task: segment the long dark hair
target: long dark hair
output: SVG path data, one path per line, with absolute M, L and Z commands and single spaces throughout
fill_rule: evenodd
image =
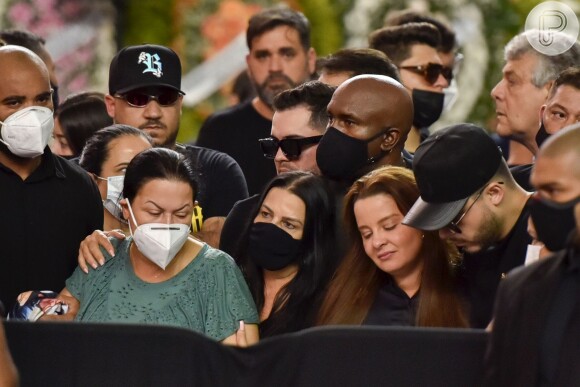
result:
M 313 325 L 323 292 L 336 266 L 335 246 L 335 231 L 334 200 L 325 181 L 320 177 L 307 172 L 296 171 L 281 174 L 274 178 L 265 189 L 260 200 L 260 204 L 246 226 L 242 239 L 241 247 L 237 255 L 240 268 L 244 274 L 259 311 L 264 307 L 264 280 L 262 270 L 248 257 L 247 250 L 248 239 L 251 226 L 268 192 L 273 188 L 282 188 L 299 197 L 305 204 L 305 220 L 301 248 L 301 258 L 298 263 L 298 271 L 295 277 L 279 291 L 275 298 L 270 316 L 260 324 L 260 336 L 265 337 L 303 329 Z
M 349 240 L 350 248 L 331 282 L 320 311 L 318 325 L 345 324 L 363 324 L 385 276 L 390 276 L 378 268 L 365 252 L 354 212 L 354 205 L 357 200 L 381 194 L 390 195 L 403 215 L 407 213 L 419 196 L 419 192 L 412 172 L 405 168 L 392 166 L 388 166 L 376 170 L 359 179 L 352 185 L 345 198 L 344 218 Z M 458 258 L 456 250 L 448 243 L 439 238 L 437 231 L 425 231 L 421 248 L 419 254 L 425 262 L 421 276 L 420 297 L 416 318 L 416 325 L 430 327 L 464 327 L 468 325 L 462 306 L 455 292 L 452 276 L 452 267 Z
M 96 92 L 84 92 L 70 96 L 61 103 L 55 113 L 55 120 L 57 118 L 74 156 L 79 156 L 89 138 L 98 130 L 113 124 L 113 119 L 109 116 L 107 112 L 103 94 Z
M 145 132 L 131 126 L 119 124 L 115 124 L 99 130 L 92 135 L 88 140 L 82 151 L 79 162 L 80 166 L 88 172 L 98 176 L 101 176 L 102 166 L 109 157 L 110 150 L 109 145 L 112 141 L 124 136 L 132 136 L 141 137 L 148 141 L 153 146 L 152 138 Z

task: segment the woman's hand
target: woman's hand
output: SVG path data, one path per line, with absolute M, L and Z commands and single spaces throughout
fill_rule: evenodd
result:
M 103 231 L 95 230 L 92 234 L 86 237 L 81 243 L 79 250 L 78 263 L 80 268 L 86 273 L 88 273 L 88 265 L 95 269 L 100 265 L 102 266 L 105 262 L 105 258 L 100 249 L 100 245 L 112 256 L 116 255 L 114 249 L 108 238 L 109 237 L 114 237 L 121 240 L 125 238 L 125 234 L 120 230 Z
M 239 320 L 239 329 L 233 334 L 222 341 L 223 344 L 235 346 L 243 348 L 257 343 L 259 341 L 259 337 L 258 328 L 257 324 L 250 324 L 246 325 L 243 320 Z

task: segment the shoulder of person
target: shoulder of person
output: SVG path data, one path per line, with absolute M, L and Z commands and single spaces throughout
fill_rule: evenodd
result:
M 224 109 L 216 112 L 209 116 L 206 120 L 203 125 L 206 126 L 206 124 L 214 124 L 223 122 L 227 122 L 231 120 L 238 121 L 233 123 L 240 124 L 239 119 L 239 115 L 247 114 L 252 111 L 247 107 L 250 106 L 251 108 L 251 101 L 247 101 L 242 103 L 231 106 Z
M 205 250 L 202 250 L 203 258 L 205 262 L 211 266 L 221 268 L 233 267 L 237 267 L 237 266 L 234 260 L 230 255 L 225 252 L 207 245 L 206 244 Z
M 115 256 L 111 256 L 104 248 L 103 246 L 99 246 L 102 253 L 105 259 L 105 265 L 110 261 L 114 260 L 123 259 L 126 254 L 128 254 L 128 250 L 131 240 L 130 236 L 123 239 L 118 239 L 114 237 L 109 237 L 108 239 L 112 245 L 115 252 Z
M 183 154 L 189 157 L 194 157 L 196 164 L 204 166 L 220 167 L 225 169 L 230 168 L 233 166 L 239 166 L 237 162 L 229 155 L 225 153 L 212 149 L 190 144 L 180 145 L 184 148 Z

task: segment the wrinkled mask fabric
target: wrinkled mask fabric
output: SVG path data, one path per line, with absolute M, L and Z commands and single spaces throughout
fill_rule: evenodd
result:
M 128 222 L 123 218 L 122 213 L 122 209 L 120 205 L 120 201 L 122 198 L 122 193 L 124 181 L 124 174 L 119 176 L 112 176 L 107 178 L 97 177 L 98 179 L 107 181 L 107 195 L 105 200 L 103 200 L 103 205 L 106 210 L 118 220 L 124 223 Z
M 126 198 L 128 207 L 132 220 L 137 227 L 133 233 L 130 222 L 129 223 L 130 232 L 137 247 L 141 253 L 151 261 L 164 270 L 170 263 L 181 249 L 187 240 L 189 233 L 189 225 L 183 224 L 150 223 L 138 225 L 136 221 L 130 203 Z
M 445 97 L 445 93 L 434 92 L 423 90 L 413 89 L 412 93 L 412 97 L 414 112 L 413 126 L 418 129 L 428 127 L 438 120 L 442 113 L 444 105 Z
M 317 164 L 323 175 L 335 179 L 350 179 L 355 178 L 358 171 L 364 167 L 377 161 L 388 152 L 382 152 L 378 155 L 374 157 L 369 157 L 367 144 L 372 141 L 385 134 L 389 128 L 384 130 L 367 140 L 363 140 L 351 137 L 341 132 L 337 129 L 333 127 L 329 127 L 319 143 L 316 153 Z
M 0 121 L 2 125 L 0 129 L 0 141 L 6 145 L 10 152 L 17 156 L 25 158 L 33 158 L 42 155 L 51 137 L 54 126 L 53 112 L 49 108 L 37 106 L 32 106 L 18 111 L 7 117 L 5 121 Z
M 530 214 L 536 230 L 538 240 L 544 243 L 548 250 L 553 252 L 564 249 L 569 235 L 575 227 L 574 206 L 580 202 L 580 196 L 565 203 L 557 203 L 541 198 L 532 198 L 529 205 L 530 210 Z
M 298 261 L 301 243 L 301 240 L 295 239 L 282 229 L 271 223 L 256 222 L 252 224 L 249 235 L 248 248 L 247 252 L 249 257 L 257 266 L 270 271 L 274 271 L 282 269 L 293 263 Z
M 549 138 L 550 134 L 546 131 L 543 120 L 542 121 L 540 127 L 535 137 L 535 141 L 536 141 L 538 147 L 541 147 L 544 142 Z

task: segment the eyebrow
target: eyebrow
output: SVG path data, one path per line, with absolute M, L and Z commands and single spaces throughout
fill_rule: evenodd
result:
M 553 103 L 555 104 L 551 104 L 547 107 L 550 109 L 554 109 L 554 108 L 558 109 L 563 110 L 566 112 L 568 112 L 568 109 L 562 105 L 558 103 Z
M 388 215 L 382 218 L 377 221 L 377 224 L 379 224 L 391 218 L 400 215 L 395 213 L 394 213 L 389 215 Z M 370 227 L 366 225 L 363 225 L 358 227 L 359 230 L 365 227 L 370 228 Z
M 148 204 L 149 203 L 153 205 L 157 208 L 161 210 L 165 210 L 165 209 L 161 207 L 154 202 L 150 200 L 149 200 L 144 203 L 144 204 Z M 191 205 L 192 204 L 188 203 L 186 204 L 185 204 L 181 207 L 177 209 L 173 210 L 175 211 L 173 212 L 178 211 L 185 209 L 187 207 L 191 207 Z
M 25 96 L 13 95 L 11 96 L 9 96 L 3 99 L 2 98 L 2 103 L 9 102 L 7 101 L 12 101 L 17 100 L 15 101 L 21 102 L 25 100 L 26 98 Z
M 289 217 L 282 217 L 282 220 L 291 221 L 299 223 L 301 225 L 303 225 L 302 221 L 299 220 L 295 218 Z M 264 207 L 269 211 L 273 213 L 275 212 L 269 207 L 265 204 L 263 202 L 262 207 Z
M 129 162 L 122 162 L 116 165 L 115 166 L 116 170 L 117 169 L 120 167 L 127 167 L 129 164 Z

